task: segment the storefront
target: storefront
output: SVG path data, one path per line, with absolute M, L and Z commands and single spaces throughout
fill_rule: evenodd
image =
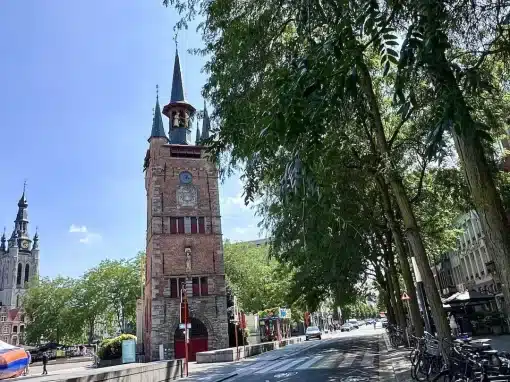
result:
M 284 338 L 290 337 L 292 332 L 291 323 L 291 310 L 286 308 L 271 308 L 273 309 L 268 309 L 258 312 L 259 328 L 261 342 L 278 341 Z

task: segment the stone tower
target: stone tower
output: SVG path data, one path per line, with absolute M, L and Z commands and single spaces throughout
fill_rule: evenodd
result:
M 191 145 L 191 129 L 196 110 L 185 98 L 179 56 L 176 52 L 170 101 L 161 114 L 158 96 L 156 102 L 151 134 L 144 165 L 147 196 L 146 278 L 143 309 L 144 319 L 144 344 L 146 356 L 152 360 L 160 359 L 160 344 L 164 347 L 164 358 L 184 358 L 184 339 L 183 330 L 179 329 L 180 315 L 181 290 L 185 289 L 188 299 L 191 324 L 189 351 L 192 360 L 197 352 L 228 347 L 228 324 L 218 183 L 218 172 L 216 163 L 209 158 L 200 142 Z M 201 141 L 209 136 L 209 118 L 205 112 L 202 133 L 196 137 Z M 169 119 L 169 139 L 163 125 L 162 114 Z
M 31 278 L 38 275 L 39 269 L 39 240 L 38 233 L 35 234 L 32 241 L 29 235 L 28 205 L 24 187 L 22 195 L 18 203 L 18 210 L 16 218 L 14 222 L 14 229 L 6 247 L 5 230 L 0 240 L 0 301 L 3 306 L 15 307 L 19 307 L 21 298 L 25 292 Z

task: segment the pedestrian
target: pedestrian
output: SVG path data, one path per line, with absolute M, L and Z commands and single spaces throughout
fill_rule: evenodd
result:
M 48 360 L 48 356 L 47 352 L 44 352 L 42 356 L 43 370 L 42 375 L 48 374 L 47 367 Z
M 374 330 L 376 329 L 376 321 L 374 318 L 373 322 Z
M 29 374 L 29 369 L 31 361 L 31 354 L 27 349 L 26 353 L 27 357 L 27 364 L 25 368 L 24 373 L 25 376 Z
M 458 328 L 455 316 L 452 312 L 451 314 L 450 312 L 449 323 L 451 330 L 453 336 L 456 337 L 458 336 Z

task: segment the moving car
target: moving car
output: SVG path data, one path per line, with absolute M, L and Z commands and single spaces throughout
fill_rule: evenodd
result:
M 341 326 L 341 332 L 347 331 L 350 332 L 353 328 L 351 324 L 350 323 L 346 323 Z
M 322 334 L 319 328 L 314 326 L 311 326 L 307 328 L 305 334 L 306 340 L 312 339 L 313 338 L 317 338 L 320 340 L 321 340 Z

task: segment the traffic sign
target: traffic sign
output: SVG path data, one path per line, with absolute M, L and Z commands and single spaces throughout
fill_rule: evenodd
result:
M 185 329 L 185 325 L 184 323 L 180 323 L 179 325 L 179 329 L 185 330 L 183 329 Z M 191 323 L 188 323 L 187 326 L 188 329 L 191 329 Z
M 403 292 L 401 299 L 402 300 L 404 301 L 409 300 L 411 299 L 406 292 Z

